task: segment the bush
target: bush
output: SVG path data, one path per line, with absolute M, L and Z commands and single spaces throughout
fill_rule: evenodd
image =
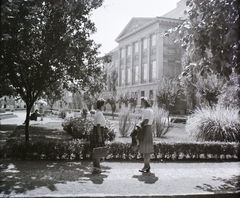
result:
M 87 117 L 88 111 L 85 107 L 84 109 L 83 107 L 82 112 L 81 114 L 82 118 L 86 119 Z
M 117 133 L 115 128 L 113 124 L 107 119 L 106 122 L 106 127 L 103 129 L 105 129 L 104 132 L 104 136 L 106 141 L 113 141 L 115 139 L 116 135 L 116 133 Z
M 196 142 L 192 143 L 159 143 L 154 145 L 154 152 L 151 156 L 152 159 L 159 160 L 161 159 L 166 160 L 234 160 L 240 160 L 240 144 L 238 143 L 207 142 Z M 75 140 L 61 142 L 55 141 L 45 142 L 41 141 L 37 142 L 31 142 L 27 144 L 24 142 L 17 142 L 14 144 L 8 145 L 6 150 L 8 154 L 6 156 L 11 158 L 18 159 L 59 159 L 59 160 L 63 159 L 78 160 L 83 159 L 90 158 L 90 149 L 88 141 L 82 140 L 77 139 Z M 108 154 L 107 159 L 118 160 L 124 160 L 141 159 L 142 155 L 138 152 L 137 147 L 132 146 L 130 143 L 121 143 L 116 142 L 107 144 L 108 150 Z
M 211 141 L 232 142 L 239 142 L 240 140 L 240 119 L 238 114 L 238 110 L 233 108 L 222 107 L 218 106 L 211 108 L 207 106 L 208 107 L 200 108 L 196 109 L 194 113 L 188 118 L 186 125 L 186 131 L 190 133 L 197 141 Z
M 93 127 L 92 120 L 79 117 L 71 117 L 66 119 L 65 119 L 63 123 L 62 124 L 64 130 L 75 139 L 84 139 L 89 140 L 90 133 L 93 129 Z M 106 120 L 106 126 L 104 129 L 104 136 L 106 141 L 112 141 L 115 139 L 116 135 L 116 129 L 115 129 L 113 124 L 108 120 Z
M 168 119 L 168 116 L 169 112 L 162 108 L 160 108 L 157 106 L 153 106 L 154 117 L 153 130 L 154 132 L 155 130 L 155 135 L 160 138 L 161 137 L 162 137 L 168 132 L 171 125 L 169 124 L 171 124 Z
M 119 114 L 119 133 L 120 133 L 122 137 L 127 137 L 137 122 L 137 119 L 136 118 L 132 113 L 130 109 L 123 107 L 122 107 Z
M 59 114 L 59 117 L 63 119 L 65 119 L 67 114 L 67 111 L 65 110 L 61 110 Z
M 87 139 L 89 136 L 92 129 L 93 131 L 93 125 L 91 120 L 90 119 L 86 119 L 81 117 L 71 117 L 66 119 L 65 119 L 63 123 L 62 124 L 64 130 L 70 135 L 74 138 L 83 139 Z

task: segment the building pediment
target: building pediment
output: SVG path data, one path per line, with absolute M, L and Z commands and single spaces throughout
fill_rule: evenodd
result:
M 133 18 L 132 18 L 126 26 L 119 35 L 116 39 L 117 43 L 122 37 L 124 37 L 129 34 L 134 32 L 135 31 L 139 29 L 143 26 L 151 21 L 152 21 L 156 18 L 152 17 L 148 18 L 139 17 L 135 17 Z

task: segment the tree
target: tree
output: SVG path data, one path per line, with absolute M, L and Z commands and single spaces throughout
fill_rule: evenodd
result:
M 175 41 L 179 42 L 189 57 L 189 62 L 184 67 L 183 76 L 190 72 L 195 71 L 190 67 L 195 67 L 201 75 L 206 72 L 218 73 L 223 76 L 228 80 L 231 73 L 236 73 L 238 76 L 238 88 L 240 84 L 240 44 L 239 46 L 240 39 L 239 35 L 240 29 L 240 4 L 238 0 L 218 0 L 214 1 L 204 0 L 188 0 L 187 3 L 189 16 L 187 20 L 176 28 L 168 31 L 171 32 L 177 32 L 180 38 Z M 238 95 L 240 101 L 240 89 L 237 89 Z
M 25 138 L 26 142 L 30 141 L 28 131 L 30 111 L 35 101 L 52 85 L 58 81 L 62 81 L 64 88 L 69 88 L 74 91 L 80 89 L 89 88 L 93 84 L 95 87 L 101 75 L 102 68 L 98 64 L 99 61 L 96 56 L 98 52 L 99 45 L 96 45 L 93 40 L 89 39 L 90 35 L 96 31 L 96 29 L 88 17 L 92 10 L 97 8 L 102 5 L 102 0 L 91 0 L 71 1 L 61 0 L 47 1 L 41 0 L 37 1 L 27 0 L 12 0 L 14 1 L 3 0 L 1 3 L 1 44 L 2 51 L 1 56 L 1 71 L 5 72 L 5 76 L 4 81 L 9 81 L 9 85 L 22 97 L 26 104 L 26 115 Z
M 179 87 L 179 83 L 177 79 L 176 78 L 164 77 L 157 81 L 156 88 L 156 101 L 158 105 L 158 107 L 161 107 L 170 112 L 171 111 L 171 107 L 175 105 L 176 99 L 178 96 Z
M 207 74 L 203 76 L 199 75 L 198 76 L 198 80 L 196 84 L 197 90 L 197 94 L 202 101 L 202 102 L 200 103 L 209 105 L 211 108 L 215 105 L 217 104 L 219 95 L 220 95 L 222 90 L 223 86 L 225 83 L 224 79 L 219 75 L 213 74 Z
M 116 111 L 117 95 L 116 91 L 118 76 L 117 70 L 115 68 L 110 74 L 108 78 L 108 90 L 104 95 L 105 100 L 106 98 L 106 103 L 108 103 L 111 107 L 113 120 L 114 118 L 114 112 Z
M 128 106 L 130 97 L 131 97 L 129 91 L 120 91 L 119 93 L 119 97 L 118 95 L 119 99 L 118 100 L 121 105 L 121 103 L 125 104 L 125 108 L 126 107 Z
M 62 99 L 63 95 L 64 95 L 64 91 L 61 84 L 59 83 L 61 82 L 57 82 L 49 86 L 47 90 L 45 92 L 44 90 L 43 98 L 46 98 L 47 102 L 50 107 L 52 113 L 53 106 L 58 100 Z
M 158 106 L 168 111 L 168 121 L 169 123 L 169 118 L 171 111 L 171 109 L 174 105 L 178 96 L 179 88 L 179 83 L 177 79 L 176 78 L 164 77 L 157 81 L 156 88 L 156 93 L 155 98 L 156 96 L 156 102 Z
M 73 109 L 82 109 L 83 107 L 83 99 L 82 94 L 78 92 L 79 93 L 73 93 Z

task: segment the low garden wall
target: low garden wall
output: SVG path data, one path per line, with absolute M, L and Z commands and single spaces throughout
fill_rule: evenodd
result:
M 152 160 L 193 160 L 198 161 L 205 160 L 228 160 L 233 161 L 240 160 L 240 143 L 231 143 L 209 142 L 197 142 L 195 143 L 159 143 L 154 145 L 154 152 L 151 156 Z M 81 140 L 73 140 L 69 141 L 61 141 L 43 142 L 45 141 L 31 142 L 25 145 L 25 142 L 17 142 L 7 146 L 1 149 L 1 157 L 4 157 L 18 159 L 61 159 L 82 160 L 91 158 L 89 147 L 89 143 L 85 141 Z M 138 153 L 138 150 L 136 146 L 133 146 L 129 143 L 119 143 L 116 142 L 105 145 L 108 149 L 108 155 L 105 160 L 133 160 L 142 159 L 142 155 Z

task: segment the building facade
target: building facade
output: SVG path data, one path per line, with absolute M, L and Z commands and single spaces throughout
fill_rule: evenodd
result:
M 166 31 L 175 27 L 182 23 L 186 17 L 185 13 L 186 5 L 186 1 L 183 0 L 177 3 L 177 8 L 162 16 L 163 17 L 144 18 L 142 17 L 132 18 L 116 39 L 118 46 L 110 52 L 112 59 L 111 68 L 115 68 L 118 72 L 118 92 L 128 92 L 136 96 L 138 105 L 142 96 L 149 98 L 153 97 L 156 86 L 156 82 L 163 77 L 167 76 L 170 77 L 176 77 L 182 72 L 181 61 L 181 48 L 179 44 L 175 44 L 173 35 L 165 36 Z M 184 107 L 181 109 L 180 104 L 178 109 L 182 111 Z

